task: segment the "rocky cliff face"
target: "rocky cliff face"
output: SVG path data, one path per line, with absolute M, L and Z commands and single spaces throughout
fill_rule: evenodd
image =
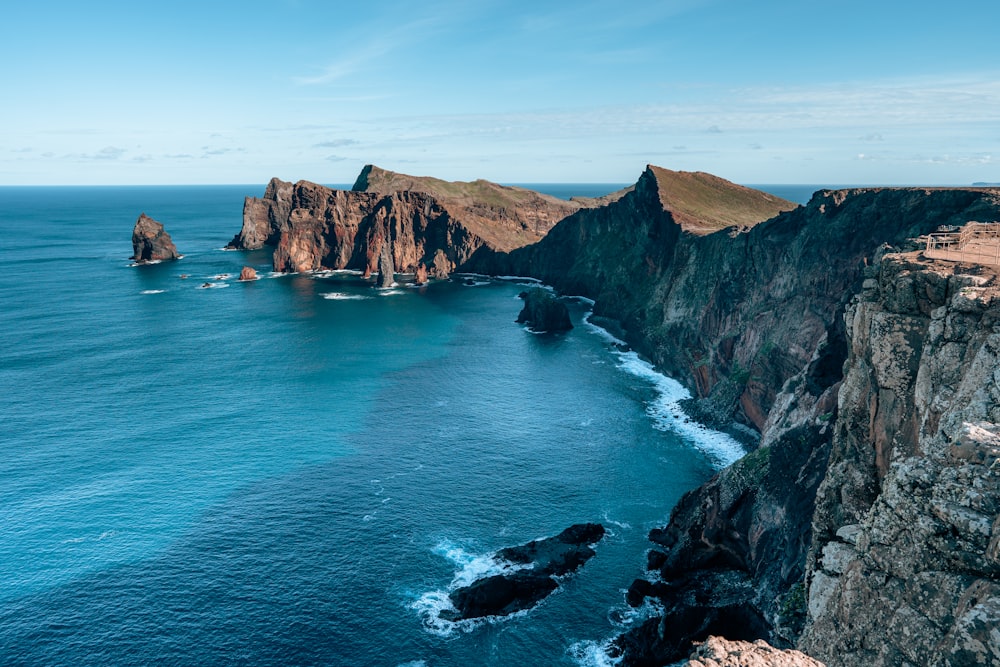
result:
M 181 257 L 169 234 L 164 229 L 162 224 L 142 213 L 137 220 L 132 233 L 133 254 L 132 259 L 139 263 L 143 263 L 177 259 Z
M 808 579 L 809 624 L 801 646 L 833 665 L 1000 665 L 1000 386 L 1000 283 L 994 270 L 918 260 L 915 254 L 887 256 L 845 312 L 851 352 L 840 394 L 828 473 L 819 490 Z
M 292 205 L 294 185 L 273 177 L 268 184 L 262 198 L 248 197 L 244 200 L 243 225 L 240 232 L 236 234 L 227 247 L 235 249 L 257 250 L 265 245 L 275 245 L 280 234 L 286 227 Z
M 866 617 L 874 597 L 887 593 L 895 610 L 904 598 L 874 582 L 866 589 L 857 586 L 870 569 L 836 587 L 834 580 L 850 560 L 847 550 L 859 524 L 880 494 L 892 458 L 917 451 L 921 423 L 903 397 L 879 391 L 845 403 L 855 380 L 844 386 L 843 366 L 850 352 L 857 356 L 851 298 L 879 272 L 885 253 L 941 226 L 1000 218 L 1000 195 L 984 189 L 872 189 L 818 192 L 810 203 L 749 227 L 748 223 L 706 234 L 670 195 L 672 173 L 649 168 L 631 193 L 605 208 L 578 212 L 553 229 L 542 242 L 504 255 L 482 250 L 469 263 L 483 271 L 536 276 L 563 291 L 596 299 L 594 313 L 621 321 L 628 341 L 693 390 L 701 416 L 725 421 L 733 417 L 760 433 L 759 449 L 680 501 L 666 527 L 651 533 L 650 569 L 658 576 L 632 585 L 630 602 L 657 597 L 666 612 L 616 640 L 614 651 L 628 664 L 660 664 L 682 658 L 690 641 L 715 633 L 742 640 L 762 637 L 779 646 L 793 646 L 813 613 L 805 646 L 831 664 L 863 664 L 871 657 L 892 665 L 895 655 L 859 652 L 855 663 L 847 649 L 858 650 L 843 614 L 829 617 L 830 602 L 842 599 L 858 618 Z M 919 365 L 909 357 L 897 361 L 892 382 L 918 385 Z M 912 327 L 887 338 L 881 357 L 893 357 L 888 348 L 904 343 L 915 349 L 922 333 Z M 976 601 L 943 614 L 965 614 L 967 624 L 994 612 L 975 607 Z M 995 527 L 982 534 L 988 522 L 971 521 L 953 529 L 965 540 L 970 529 L 991 540 Z M 869 647 L 888 645 L 877 615 L 870 623 Z M 929 577 L 923 595 L 928 599 L 941 594 Z M 857 425 L 854 439 L 843 436 L 848 423 Z M 967 548 L 983 555 L 988 545 L 976 543 Z M 832 543 L 829 567 L 824 559 L 827 542 Z M 922 286 L 897 288 L 918 295 Z M 927 402 L 938 391 L 926 386 Z M 871 598 L 849 596 L 864 589 Z M 924 552 L 911 549 L 912 563 Z M 899 535 L 882 538 L 899 544 Z
M 229 244 L 230 248 L 255 249 L 266 245 L 275 247 L 274 268 L 278 272 L 352 268 L 375 274 L 383 245 L 387 243 L 395 271 L 444 277 L 463 265 L 480 246 L 503 252 L 538 241 L 562 218 L 584 207 L 600 203 L 568 202 L 519 188 L 506 187 L 484 181 L 457 183 L 397 174 L 369 166 L 364 169 L 352 191 L 339 191 L 305 181 L 292 184 L 272 178 L 262 198 L 246 198 L 242 229 Z

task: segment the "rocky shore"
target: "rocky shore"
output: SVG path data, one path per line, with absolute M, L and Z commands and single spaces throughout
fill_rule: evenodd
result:
M 619 323 L 624 340 L 692 390 L 698 414 L 721 423 L 734 421 L 757 436 L 754 451 L 681 499 L 664 526 L 651 531 L 647 573 L 622 573 L 630 605 L 654 598 L 664 612 L 614 639 L 611 650 L 626 665 L 664 665 L 688 657 L 694 643 L 713 635 L 795 649 L 832 666 L 1000 664 L 1000 425 L 1000 286 L 995 269 L 923 260 L 914 239 L 943 227 L 1000 219 L 1000 190 L 988 188 L 875 188 L 817 192 L 804 207 L 703 174 L 675 172 L 649 166 L 633 188 L 600 202 L 541 210 L 533 219 L 513 206 L 477 204 L 473 187 L 449 194 L 449 185 L 368 170 L 353 192 L 334 191 L 307 183 L 269 185 L 264 200 L 248 201 L 236 247 L 274 244 L 276 271 L 355 267 L 373 274 L 387 245 L 394 270 L 440 277 L 457 270 L 497 275 L 531 275 L 562 292 L 594 300 L 594 316 Z
M 977 664 L 1000 660 L 1000 639 L 984 630 L 997 619 L 996 510 L 1000 497 L 990 476 L 990 449 L 960 441 L 982 461 L 926 470 L 927 462 L 911 462 L 906 494 L 896 491 L 893 462 L 952 445 L 966 420 L 988 434 L 998 419 L 993 363 L 977 348 L 959 353 L 956 340 L 936 344 L 933 334 L 951 320 L 970 341 L 992 340 L 992 317 L 942 311 L 951 295 L 991 289 L 995 276 L 988 268 L 976 279 L 960 278 L 967 267 L 938 265 L 939 279 L 918 280 L 896 252 L 917 246 L 910 240 L 942 227 L 1000 218 L 1000 193 L 987 189 L 867 189 L 817 192 L 809 204 L 762 221 L 711 232 L 671 210 L 672 173 L 650 167 L 629 194 L 604 208 L 574 213 L 537 244 L 504 254 L 481 251 L 471 262 L 477 272 L 532 275 L 566 292 L 595 299 L 594 313 L 621 321 L 627 341 L 692 390 L 703 412 L 722 420 L 733 419 L 759 432 L 759 449 L 681 499 L 666 526 L 651 533 L 650 580 L 639 580 L 629 589 L 632 603 L 655 597 L 666 612 L 617 638 L 611 650 L 626 664 L 665 664 L 685 657 L 691 642 L 716 633 L 736 639 L 764 639 L 779 647 L 797 646 L 830 665 Z M 886 330 L 888 313 L 876 315 L 854 301 L 888 294 L 887 308 L 906 308 L 897 330 Z M 926 353 L 949 355 L 948 381 L 928 386 L 930 367 L 920 363 Z M 880 325 L 878 337 L 863 335 L 857 324 L 858 309 Z M 952 398 L 966 385 L 965 399 L 978 387 L 976 416 Z M 867 520 L 880 528 L 877 550 L 863 528 Z M 940 433 L 947 406 L 956 411 L 948 431 Z M 960 307 L 988 314 L 992 300 Z M 967 356 L 982 365 L 963 367 L 960 361 Z M 920 417 L 920 401 L 936 407 Z M 952 542 L 930 539 L 938 533 L 951 536 Z M 962 497 L 963 484 L 978 490 Z M 937 301 L 928 302 L 932 281 Z

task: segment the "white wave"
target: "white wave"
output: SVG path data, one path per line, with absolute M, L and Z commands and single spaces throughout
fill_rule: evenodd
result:
M 206 282 L 199 286 L 198 289 L 214 289 L 225 288 L 229 287 L 229 283 L 219 282 Z
M 291 273 L 280 272 L 270 271 L 264 276 L 270 279 L 276 278 L 280 278 L 292 275 Z
M 232 277 L 232 274 L 228 273 L 221 273 L 223 274 L 219 274 L 215 275 L 213 279 L 218 281 L 222 281 L 227 280 Z
M 607 512 L 604 512 L 602 516 L 604 522 L 611 524 L 619 528 L 624 530 L 628 530 L 632 528 L 631 524 L 627 522 L 622 522 L 611 519 Z
M 706 454 L 720 467 L 728 466 L 745 455 L 744 447 L 729 435 L 710 428 L 693 420 L 684 413 L 679 402 L 690 397 L 688 390 L 675 380 L 656 371 L 650 363 L 640 358 L 635 351 L 618 353 L 621 368 L 626 371 L 651 383 L 657 391 L 659 395 L 647 404 L 646 413 L 652 418 L 655 429 L 676 433 Z
M 372 298 L 371 296 L 365 295 L 355 294 L 340 292 L 321 293 L 321 295 L 324 299 L 333 300 L 363 300 Z
M 218 248 L 218 250 L 228 252 L 235 252 L 239 250 L 238 248 L 233 248 L 226 246 L 228 247 L 224 247 Z
M 483 281 L 482 279 L 478 281 L 474 280 L 470 282 L 468 281 L 463 281 L 461 285 L 468 287 L 476 287 L 490 285 L 491 281 L 487 280 Z
M 457 565 L 456 573 L 446 590 L 436 590 L 424 593 L 409 605 L 422 618 L 425 629 L 433 634 L 445 637 L 452 635 L 457 631 L 467 632 L 472 630 L 483 623 L 499 622 L 507 619 L 526 615 L 531 609 L 527 609 L 502 617 L 490 617 L 452 621 L 442 618 L 441 613 L 446 611 L 457 612 L 448 593 L 485 577 L 531 568 L 531 564 L 514 564 L 496 558 L 494 554 L 474 554 L 448 541 L 442 541 L 432 551 Z
M 592 312 L 586 315 L 583 320 L 587 327 L 593 332 L 606 341 L 613 344 L 623 346 L 627 346 L 627 344 L 622 340 L 618 338 L 602 327 L 594 323 L 590 319 L 593 314 Z
M 576 642 L 570 646 L 567 652 L 581 667 L 614 667 L 621 663 L 622 658 L 613 658 L 609 656 L 607 651 L 610 646 L 610 641 L 600 642 L 590 640 Z
M 505 275 L 503 276 L 496 276 L 495 279 L 499 280 L 517 282 L 522 283 L 541 284 L 540 280 L 535 278 L 523 276 L 517 276 Z
M 376 288 L 376 294 L 379 296 L 394 296 L 408 293 L 403 289 L 390 288 L 386 289 Z M 392 284 L 395 286 L 398 284 L 394 283 Z
M 167 290 L 159 289 L 151 289 L 147 290 L 143 290 L 139 293 L 144 295 L 159 294 L 163 293 Z

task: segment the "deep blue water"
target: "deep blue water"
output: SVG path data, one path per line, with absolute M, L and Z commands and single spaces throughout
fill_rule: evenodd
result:
M 585 322 L 586 303 L 572 306 L 575 329 L 565 336 L 534 336 L 515 323 L 522 286 L 512 282 L 448 282 L 378 293 L 356 275 L 271 277 L 269 253 L 220 251 L 240 226 L 243 196 L 261 194 L 262 186 L 0 189 L 0 640 L 0 664 L 9 665 L 484 665 L 575 664 L 625 624 L 622 590 L 642 572 L 649 528 L 663 523 L 676 499 L 735 455 L 730 442 L 686 422 L 673 403 L 683 391 Z M 593 560 L 538 609 L 504 621 L 451 625 L 435 617 L 450 587 L 491 566 L 490 551 L 561 531 L 579 521 L 602 521 L 610 531 Z M 184 259 L 140 268 L 129 265 L 131 227 L 142 210 L 165 224 Z M 234 280 L 243 264 L 255 267 L 264 279 L 244 284 Z

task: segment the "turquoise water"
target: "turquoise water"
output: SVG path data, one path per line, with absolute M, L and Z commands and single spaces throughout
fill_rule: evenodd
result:
M 592 663 L 594 647 L 629 623 L 621 592 L 642 570 L 648 528 L 662 523 L 677 498 L 735 455 L 727 443 L 686 423 L 673 404 L 682 391 L 585 322 L 586 303 L 573 304 L 574 331 L 559 337 L 533 335 L 514 323 L 523 285 L 500 281 L 449 282 L 377 292 L 355 274 L 272 276 L 268 252 L 228 252 L 220 249 L 239 228 L 243 196 L 261 194 L 261 187 L 0 188 L 0 438 L 0 664 L 112 664 L 524 665 Z M 588 566 L 536 610 L 507 620 L 455 625 L 435 616 L 451 586 L 494 565 L 487 556 L 497 548 L 556 533 L 579 521 L 602 521 L 611 531 Z M 164 223 L 184 257 L 181 261 L 133 268 L 129 263 L 131 227 L 142 210 Z M 263 279 L 242 284 L 235 278 L 244 264 L 255 267 Z

